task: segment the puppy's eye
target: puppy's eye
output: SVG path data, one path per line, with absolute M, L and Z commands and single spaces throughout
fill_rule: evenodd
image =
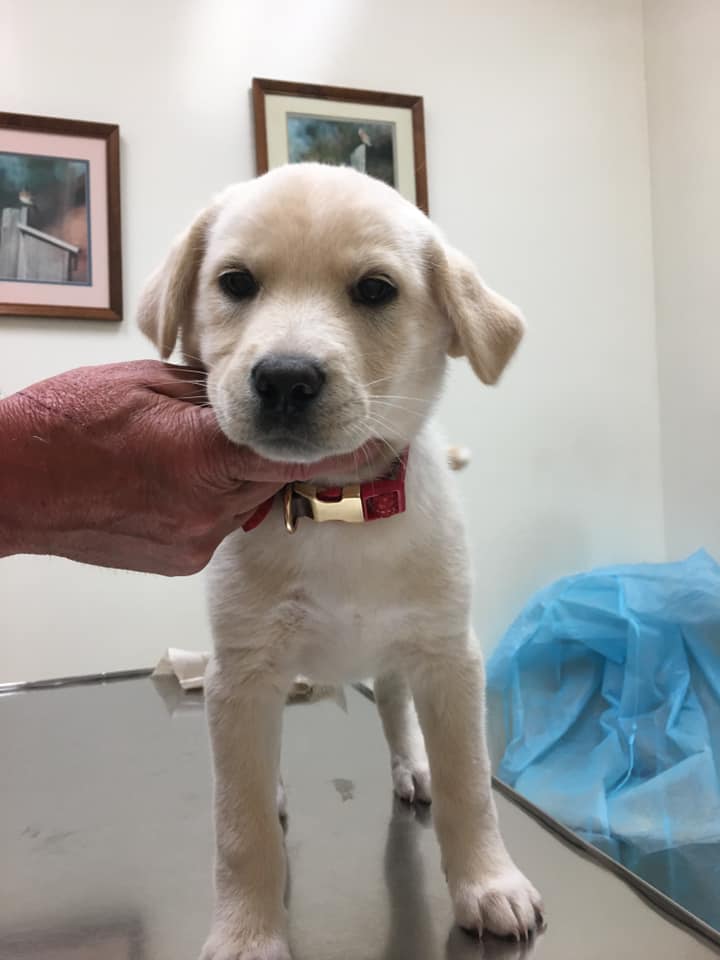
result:
M 252 274 L 247 270 L 244 269 L 240 270 L 230 270 L 221 274 L 219 278 L 219 283 L 222 290 L 230 297 L 236 300 L 244 300 L 252 298 L 258 292 L 259 286 Z
M 369 276 L 359 281 L 354 288 L 352 292 L 353 298 L 358 302 L 372 306 L 381 305 L 386 303 L 395 298 L 397 294 L 397 289 L 388 279 L 378 276 Z

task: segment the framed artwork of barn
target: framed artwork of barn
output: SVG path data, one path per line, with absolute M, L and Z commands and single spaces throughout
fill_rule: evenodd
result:
M 121 320 L 122 312 L 119 158 L 119 130 L 117 125 L 6 113 L 0 113 L 0 315 Z
M 428 205 L 423 102 L 422 97 L 373 91 L 255 78 L 253 84 L 257 173 L 261 174 L 282 164 L 313 161 L 352 167 L 386 182 L 427 213 Z

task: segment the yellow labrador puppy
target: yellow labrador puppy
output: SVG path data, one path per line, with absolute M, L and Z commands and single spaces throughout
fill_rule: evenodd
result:
M 297 674 L 324 684 L 375 676 L 377 703 L 389 746 L 394 789 L 404 800 L 430 803 L 431 777 L 434 819 L 457 922 L 463 927 L 518 938 L 528 936 L 541 922 L 541 897 L 510 859 L 501 837 L 491 790 L 484 726 L 483 666 L 470 625 L 471 576 L 463 520 L 450 479 L 445 450 L 429 419 L 442 385 L 447 356 L 465 355 L 483 383 L 495 383 L 521 339 L 524 324 L 516 308 L 484 285 L 471 262 L 450 247 L 425 215 L 388 186 L 349 169 L 310 164 L 283 167 L 254 181 L 230 187 L 199 215 L 149 282 L 139 308 L 139 325 L 167 358 L 180 335 L 185 356 L 208 369 L 208 396 L 226 437 L 273 459 L 310 462 L 332 454 L 357 451 L 357 472 L 289 488 L 252 519 L 253 530 L 232 535 L 219 547 L 210 569 L 209 598 L 215 650 L 207 675 L 207 705 L 215 770 L 216 896 L 212 929 L 203 952 L 203 960 L 288 960 L 284 898 L 285 860 L 276 800 L 283 704 Z

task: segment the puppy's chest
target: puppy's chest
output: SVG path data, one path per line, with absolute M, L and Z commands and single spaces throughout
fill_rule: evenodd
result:
M 300 575 L 294 570 L 281 596 L 276 612 L 292 619 L 302 620 L 317 627 L 342 625 L 346 629 L 362 630 L 379 622 L 405 616 L 411 609 L 425 605 L 426 600 L 417 589 L 416 581 L 402 565 L 365 561 L 353 555 L 344 555 L 333 558 L 332 562 L 324 562 L 322 557 L 303 564 Z
M 374 578 L 351 580 L 335 573 L 318 583 L 306 582 L 286 592 L 273 611 L 273 628 L 270 633 L 286 638 L 281 643 L 300 672 L 325 680 L 348 679 L 374 673 L 377 664 L 383 661 L 392 645 L 399 645 L 417 633 L 417 623 L 426 621 L 427 616 L 420 611 L 425 605 L 416 603 L 402 590 L 395 590 Z
M 435 601 L 428 588 L 436 580 L 434 563 L 420 551 L 408 549 L 402 536 L 387 535 L 402 533 L 403 519 L 388 521 L 395 529 L 376 530 L 352 528 L 329 529 L 307 526 L 288 542 L 282 542 L 285 574 L 275 581 L 277 593 L 272 616 L 290 627 L 307 627 L 316 634 L 331 633 L 364 638 L 397 626 L 432 606 Z

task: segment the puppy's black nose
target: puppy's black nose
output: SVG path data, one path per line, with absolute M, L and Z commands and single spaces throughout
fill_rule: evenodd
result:
M 302 414 L 322 390 L 326 378 L 322 367 L 310 357 L 299 355 L 270 354 L 256 363 L 251 372 L 251 378 L 254 389 L 266 411 L 275 414 Z

